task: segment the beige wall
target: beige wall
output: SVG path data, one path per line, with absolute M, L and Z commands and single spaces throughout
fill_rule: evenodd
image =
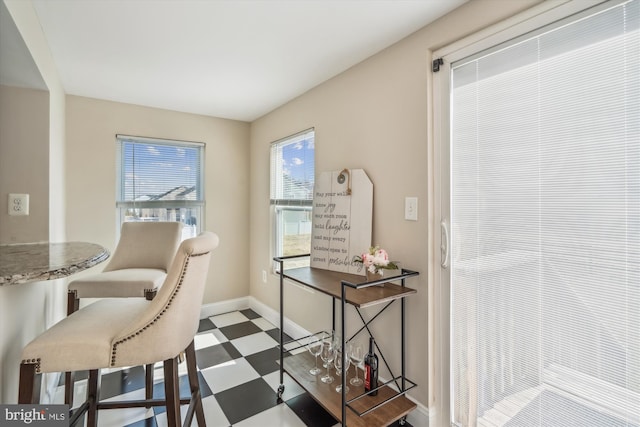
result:
M 49 92 L 38 90 L 0 86 L 0 244 L 48 241 L 49 235 Z M 0 287 L 0 375 L 2 382 L 0 389 L 0 403 L 17 402 L 18 370 L 22 346 L 44 330 L 52 317 L 57 316 L 57 310 L 47 301 L 56 294 L 55 288 L 49 288 L 38 283 L 24 285 Z M 30 216 L 8 216 L 7 211 L 7 194 L 20 192 L 30 194 Z M 34 307 L 42 308 L 34 311 Z
M 47 158 L 48 175 L 39 177 L 38 186 L 48 187 L 48 206 L 42 208 L 48 210 L 48 235 L 44 234 L 44 240 L 60 241 L 65 239 L 64 218 L 64 194 L 63 175 L 64 165 L 61 160 L 64 150 L 65 128 L 65 95 L 46 41 L 36 14 L 30 1 L 18 0 L 3 0 L 23 39 L 49 91 L 48 123 L 48 132 L 46 141 L 33 156 Z M 17 403 L 18 377 L 18 370 L 22 348 L 37 335 L 63 317 L 65 313 L 64 305 L 66 290 L 63 279 L 46 282 L 40 282 L 14 287 L 0 287 L 0 375 L 2 382 L 0 389 L 0 403 Z M 51 381 L 43 385 L 44 391 L 50 390 Z M 31 162 L 22 165 L 26 169 L 31 168 Z
M 49 95 L 47 91 L 4 86 L 0 86 L 0 244 L 20 243 L 49 240 Z M 8 197 L 10 193 L 29 193 L 29 216 L 8 216 Z
M 433 291 L 428 268 L 433 258 L 428 245 L 430 223 L 427 213 L 428 184 L 429 180 L 427 143 L 430 133 L 430 52 L 535 4 L 537 0 L 474 0 L 418 32 L 252 123 L 251 132 L 251 268 L 250 273 L 251 295 L 278 310 L 278 283 L 276 275 L 271 275 L 267 284 L 261 283 L 259 271 L 269 268 L 271 257 L 271 226 L 269 212 L 269 143 L 292 133 L 315 126 L 316 168 L 317 173 L 345 168 L 364 168 L 374 185 L 373 242 L 387 249 L 392 259 L 401 261 L 402 266 L 420 271 L 421 276 L 406 283 L 418 290 L 418 294 L 407 299 L 407 376 L 420 385 L 409 394 L 424 406 L 434 408 L 434 397 L 429 395 L 428 348 L 428 294 Z M 331 306 L 328 298 L 303 291 L 294 286 L 287 286 L 285 299 L 286 315 L 309 330 L 330 329 Z M 392 366 L 399 366 L 399 356 L 394 348 L 398 342 L 399 314 L 397 308 L 381 317 L 374 330 L 388 354 Z M 419 221 L 404 221 L 404 199 L 408 196 L 417 196 L 419 200 Z M 352 312 L 347 321 L 356 325 Z
M 66 188 L 67 236 L 69 240 L 84 240 L 99 243 L 112 250 L 115 246 L 117 229 L 115 204 L 116 190 L 116 153 L 115 134 L 205 142 L 205 165 L 206 229 L 217 233 L 220 238 L 220 245 L 214 254 L 204 299 L 205 304 L 248 295 L 247 258 L 249 241 L 248 220 L 249 205 L 248 200 L 249 153 L 248 149 L 249 127 L 247 123 L 74 96 L 67 96 Z M 100 271 L 102 267 L 98 266 L 88 272 Z

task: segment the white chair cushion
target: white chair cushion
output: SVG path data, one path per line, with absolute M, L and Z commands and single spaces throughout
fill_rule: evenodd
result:
M 114 300 L 102 300 L 92 304 L 70 315 L 48 329 L 25 347 L 22 354 L 23 361 L 34 363 L 39 360 L 39 372 L 56 372 L 73 371 L 105 368 L 110 367 L 112 343 L 121 331 L 134 322 L 149 306 L 151 302 L 140 298 Z
M 159 288 L 167 276 L 165 270 L 145 268 L 131 268 L 129 269 L 117 270 L 105 272 L 83 278 L 76 279 L 69 284 L 68 291 L 76 291 L 78 298 L 98 298 L 121 297 L 145 297 L 145 290 L 154 290 Z

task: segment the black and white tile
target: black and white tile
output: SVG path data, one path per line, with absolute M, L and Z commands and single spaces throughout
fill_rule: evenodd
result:
M 252 310 L 248 309 L 219 315 L 201 320 L 198 333 L 195 338 L 196 358 L 206 422 L 208 427 L 268 427 L 272 426 L 291 427 L 332 427 L 339 424 L 296 383 L 285 374 L 285 391 L 279 404 L 276 394 L 279 383 L 279 330 Z M 144 370 L 141 366 L 127 369 L 102 370 L 101 400 L 117 400 L 144 399 Z M 167 423 L 164 406 L 148 409 L 143 408 L 110 410 L 99 411 L 98 424 L 102 427 L 165 427 Z M 164 391 L 162 363 L 155 366 L 154 379 L 154 397 L 163 397 Z M 75 402 L 83 402 L 86 390 L 86 376 L 78 375 L 74 392 Z M 179 365 L 181 395 L 188 398 L 189 392 L 185 363 Z M 64 389 L 62 382 L 56 391 L 55 403 L 63 403 Z M 186 406 L 182 408 L 184 418 Z

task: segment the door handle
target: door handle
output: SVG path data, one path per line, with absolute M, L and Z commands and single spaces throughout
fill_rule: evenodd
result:
M 440 247 L 441 255 L 441 268 L 448 268 L 449 264 L 450 243 L 448 227 L 445 220 L 442 220 L 440 224 L 441 236 L 441 243 Z

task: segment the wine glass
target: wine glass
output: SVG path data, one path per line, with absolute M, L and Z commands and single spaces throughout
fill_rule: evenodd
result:
M 323 340 L 330 340 L 334 349 L 337 348 L 338 344 L 337 338 L 337 332 L 334 330 L 332 330 L 329 336 L 323 336 Z M 323 367 L 327 369 L 330 365 L 330 363 L 323 362 Z
M 317 363 L 318 357 L 322 350 L 322 341 L 316 336 L 311 336 L 307 344 L 307 348 L 310 353 L 315 357 L 315 365 L 312 369 L 308 370 L 311 375 L 318 375 L 322 370 L 318 368 Z
M 322 378 L 321 376 L 321 381 L 325 383 L 330 384 L 335 379 L 330 375 L 331 366 L 335 356 L 335 350 L 332 343 L 331 339 L 327 339 L 322 341 L 322 349 L 320 354 L 321 358 L 327 365 L 327 372 Z
M 342 341 L 341 337 L 338 333 L 334 332 L 333 335 L 333 345 L 336 350 L 340 350 L 342 346 Z
M 341 350 L 336 350 L 335 353 L 334 362 L 336 370 L 337 375 L 342 375 L 342 370 L 344 366 L 344 373 L 347 374 L 350 363 L 349 355 Z M 335 389 L 339 394 L 342 390 L 342 381 Z M 345 385 L 345 393 L 349 393 L 349 387 Z
M 362 347 L 361 345 L 352 345 L 349 354 L 349 356 L 355 368 L 356 376 L 350 380 L 350 384 L 355 386 L 359 386 L 363 385 L 363 380 L 359 376 L 359 366 L 363 361 L 364 357 Z

